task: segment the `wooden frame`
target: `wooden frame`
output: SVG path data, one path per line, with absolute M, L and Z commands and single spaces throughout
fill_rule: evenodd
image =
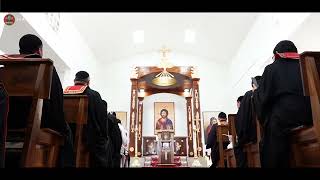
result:
M 320 52 L 305 52 L 300 55 L 300 66 L 304 92 L 304 96 L 310 96 L 311 105 L 313 120 L 313 127 L 302 127 L 296 128 L 292 130 L 291 144 L 292 148 L 291 157 L 291 167 L 320 167 L 320 79 L 319 75 L 320 67 Z
M 204 135 L 205 144 L 207 144 L 207 136 L 209 132 L 208 133 L 208 129 L 212 129 L 208 126 L 210 125 L 210 121 L 211 117 L 215 117 L 218 121 L 218 114 L 222 111 L 203 111 L 202 114 L 203 119 Z
M 188 123 L 188 148 L 189 156 L 192 157 L 194 156 L 193 149 L 193 142 L 194 138 L 193 130 L 194 118 L 198 119 L 195 124 L 199 129 L 198 134 L 197 132 L 198 145 L 197 149 L 199 153 L 198 153 L 201 157 L 203 150 L 202 151 L 201 130 L 202 132 L 201 123 L 201 117 L 199 93 L 199 80 L 200 80 L 197 76 L 196 69 L 191 66 L 176 66 L 171 68 L 167 68 L 167 71 L 171 73 L 176 77 L 177 83 L 174 85 L 167 87 L 161 87 L 153 84 L 152 80 L 155 75 L 163 71 L 163 69 L 155 66 L 139 66 L 134 68 L 130 77 L 131 83 L 131 98 L 130 119 L 129 132 L 130 134 L 129 151 L 130 156 L 135 156 L 139 157 L 139 153 L 141 155 L 141 150 L 142 138 L 140 138 L 139 134 L 142 135 L 142 123 L 139 122 L 140 119 L 138 115 L 139 114 L 138 107 L 138 92 L 142 89 L 144 90 L 143 97 L 139 97 L 139 101 L 144 97 L 159 93 L 167 93 L 176 94 L 182 96 L 186 98 L 187 115 Z M 191 103 L 195 97 L 191 97 L 195 94 L 191 94 L 190 97 L 185 97 L 184 89 L 197 89 L 197 97 L 196 104 Z M 175 130 L 175 121 L 173 124 Z M 197 109 L 193 108 L 197 107 Z M 155 130 L 155 124 L 154 127 Z
M 122 121 L 121 122 L 122 126 L 126 128 L 127 129 L 128 128 L 127 119 L 127 112 L 125 111 L 113 111 L 115 112 L 118 119 Z
M 177 156 L 186 156 L 188 155 L 187 148 L 187 138 L 189 137 L 175 136 L 174 139 L 174 155 Z M 180 145 L 179 149 L 180 148 L 181 149 L 180 153 L 177 153 L 177 143 L 181 144 Z
M 224 142 L 228 142 L 229 141 L 228 137 L 223 135 L 224 134 L 228 134 L 228 125 L 224 124 L 221 124 L 217 126 L 217 137 L 219 152 L 219 161 L 217 166 L 220 168 L 224 168 L 225 167 L 224 160 L 227 158 L 224 150 L 223 145 Z
M 141 139 L 143 139 L 143 146 L 142 153 L 143 151 L 143 156 L 152 156 L 157 154 L 158 150 L 158 145 L 156 141 L 155 143 L 156 139 L 156 136 L 145 136 Z M 150 141 L 153 141 L 154 151 L 154 153 L 149 153 L 151 152 L 147 150 L 150 150 L 148 149 L 148 145 Z
M 28 58 L 19 57 L 11 59 L 4 58 L 0 58 L 0 65 L 4 65 L 4 67 L 0 68 L 0 81 L 4 84 L 9 96 L 27 96 L 32 97 L 32 104 L 30 110 L 29 117 L 26 118 L 27 124 L 25 130 L 25 135 L 22 153 L 21 167 L 54 167 L 57 165 L 58 155 L 60 147 L 64 142 L 62 136 L 57 132 L 47 128 L 40 128 L 42 113 L 43 99 L 49 99 L 50 97 L 51 86 L 53 67 L 53 63 L 50 59 Z
M 70 125 L 73 124 L 76 126 L 74 134 L 74 150 L 76 165 L 76 167 L 89 167 L 89 153 L 88 149 L 83 141 L 83 131 L 84 127 L 87 123 L 88 113 L 88 97 L 85 95 L 64 95 L 64 105 L 65 119 Z
M 233 148 L 231 149 L 224 150 L 226 155 L 227 163 L 227 167 L 230 168 L 235 168 L 237 167 L 235 155 L 234 151 L 234 147 L 235 147 L 237 134 L 236 133 L 235 122 L 236 114 L 229 114 L 228 117 L 228 127 L 229 135 L 232 135 L 232 146 Z

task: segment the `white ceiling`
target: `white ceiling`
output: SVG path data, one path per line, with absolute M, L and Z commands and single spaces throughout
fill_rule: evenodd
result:
M 173 54 L 175 52 L 185 53 L 211 59 L 218 62 L 229 62 L 236 52 L 253 24 L 258 13 L 68 13 L 64 15 L 71 19 L 99 61 L 105 61 L 103 62 L 129 57 L 139 53 L 146 53 L 158 50 L 164 45 L 171 49 Z M 193 29 L 195 32 L 195 43 L 191 44 L 184 43 L 184 34 L 186 29 Z M 134 44 L 132 35 L 135 30 L 144 30 L 144 44 Z

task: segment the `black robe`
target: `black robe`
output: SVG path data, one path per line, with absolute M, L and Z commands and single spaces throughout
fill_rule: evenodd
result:
M 263 127 L 263 134 L 261 142 L 261 154 L 261 167 L 288 167 L 289 165 L 290 144 L 289 135 L 291 129 L 303 125 L 312 125 L 312 117 L 309 97 L 304 97 L 300 69 L 299 60 L 287 59 L 278 59 L 266 67 L 259 84 L 259 88 L 253 93 L 255 108 L 259 119 Z
M 252 92 L 251 90 L 246 92 L 241 102 L 241 104 L 236 116 L 235 126 L 237 135 L 238 137 L 238 141 L 237 145 L 242 146 L 247 143 L 256 141 L 256 132 L 255 119 L 253 116 L 252 97 Z
M 208 135 L 207 146 L 206 144 L 206 149 L 211 149 L 211 159 L 212 163 L 211 167 L 214 168 L 217 166 L 220 159 L 219 152 L 219 142 L 217 140 L 217 130 L 218 124 L 213 124 L 211 129 Z M 223 145 L 223 149 L 226 149 L 229 143 L 230 142 L 224 142 Z
M 4 168 L 5 166 L 5 152 L 4 154 L 5 147 L 6 131 L 6 127 L 9 104 L 8 94 L 6 92 L 3 86 L 0 83 L 0 168 Z
M 110 149 L 110 141 L 108 137 L 107 122 L 105 118 L 105 114 L 106 110 L 100 95 L 99 93 L 87 87 L 83 94 L 88 95 L 88 119 L 86 127 L 84 129 L 84 141 L 89 149 L 90 155 L 90 167 L 108 167 L 108 163 L 110 162 L 110 156 L 108 156 Z
M 120 153 L 122 144 L 122 140 L 121 131 L 118 125 L 118 124 L 120 120 L 116 118 L 117 117 L 109 113 L 108 116 L 108 124 L 109 136 L 111 140 L 112 144 L 112 162 L 113 160 L 112 167 L 119 168 L 120 168 L 120 163 L 121 157 Z
M 72 137 L 72 133 L 69 126 L 64 118 L 63 101 L 63 90 L 60 79 L 56 70 L 53 66 L 52 80 L 50 96 L 50 99 L 44 99 L 43 102 L 42 115 L 41 124 L 41 128 L 49 128 L 54 130 L 60 133 L 64 136 L 65 143 L 60 152 L 59 157 L 59 166 L 63 167 L 68 166 L 74 166 L 73 145 Z M 8 128 L 13 129 L 24 128 L 26 127 L 27 119 L 29 116 L 29 112 L 32 100 L 32 97 L 10 97 L 10 111 L 8 119 Z M 23 58 L 42 58 L 38 55 L 28 55 Z M 8 134 L 10 140 L 12 134 Z M 16 161 L 18 157 L 16 155 L 15 159 Z

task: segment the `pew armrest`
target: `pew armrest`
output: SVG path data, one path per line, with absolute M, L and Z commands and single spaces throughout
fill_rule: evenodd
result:
M 58 132 L 48 128 L 41 128 L 40 131 L 38 139 L 38 142 L 41 144 L 63 145 L 64 144 L 63 135 Z
M 42 131 L 45 133 L 49 133 L 49 134 L 62 137 L 62 134 L 49 128 L 41 128 L 41 132 Z
M 300 144 L 304 144 L 315 143 L 317 142 L 317 135 L 316 135 L 314 127 L 300 126 L 302 127 L 295 128 L 292 130 L 291 131 L 292 135 L 291 138 L 291 142 L 296 144 L 296 143 Z
M 304 130 L 311 128 L 309 127 L 304 125 L 300 125 L 302 126 L 299 126 L 295 128 L 291 129 L 291 133 L 297 133 Z

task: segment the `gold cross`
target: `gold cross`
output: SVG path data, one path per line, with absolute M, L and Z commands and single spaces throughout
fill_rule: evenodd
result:
M 167 53 L 171 52 L 171 49 L 169 49 L 164 46 L 163 46 L 161 50 L 160 48 L 160 53 L 162 53 L 162 55 L 165 59 Z

